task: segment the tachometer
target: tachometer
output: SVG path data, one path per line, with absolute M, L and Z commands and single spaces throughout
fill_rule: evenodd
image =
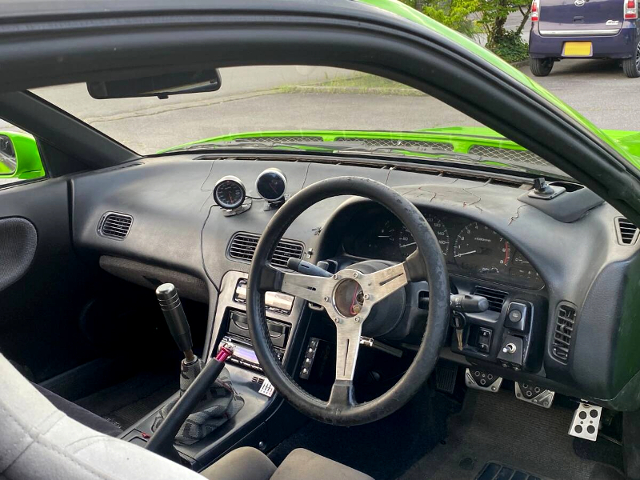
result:
M 469 224 L 462 229 L 457 238 L 454 247 L 454 258 L 457 265 L 461 268 L 482 274 L 497 274 L 505 272 L 508 265 L 511 259 L 512 249 L 511 244 L 499 234 L 487 226 L 475 222 Z
M 243 184 L 236 176 L 225 176 L 216 183 L 213 190 L 213 197 L 215 202 L 222 208 L 230 210 L 240 207 L 246 199 L 246 192 Z

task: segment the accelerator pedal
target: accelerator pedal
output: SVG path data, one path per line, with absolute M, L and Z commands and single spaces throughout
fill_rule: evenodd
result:
M 568 433 L 572 436 L 596 442 L 597 439 L 600 421 L 602 414 L 602 407 L 590 404 L 583 401 L 579 405 L 574 414 L 572 422 Z

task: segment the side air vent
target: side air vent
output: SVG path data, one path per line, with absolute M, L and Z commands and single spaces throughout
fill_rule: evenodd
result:
M 501 312 L 505 299 L 509 295 L 505 292 L 486 287 L 476 286 L 474 294 L 486 297 L 489 303 L 489 310 L 496 312 Z
M 553 356 L 565 363 L 568 361 L 572 335 L 577 315 L 575 307 L 567 303 L 561 303 L 558 308 L 556 318 L 556 325 L 554 333 L 554 337 L 552 347 Z
M 98 233 L 103 236 L 119 240 L 123 240 L 128 234 L 133 221 L 133 219 L 130 215 L 122 214 L 123 213 L 108 212 L 103 215 L 98 226 Z
M 259 239 L 259 235 L 244 233 L 237 233 L 232 238 L 229 245 L 228 252 L 229 257 L 235 259 L 248 262 L 252 260 Z M 271 260 L 272 265 L 286 268 L 288 259 L 293 258 L 301 259 L 304 251 L 304 246 L 302 243 L 288 240 L 280 240 L 276 248 Z
M 639 229 L 632 223 L 623 217 L 618 217 L 615 219 L 616 231 L 619 243 L 623 245 L 632 245 L 636 243 L 639 235 Z

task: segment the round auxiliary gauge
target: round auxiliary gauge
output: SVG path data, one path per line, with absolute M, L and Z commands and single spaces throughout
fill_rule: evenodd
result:
M 284 198 L 286 186 L 286 178 L 283 172 L 276 168 L 268 168 L 259 175 L 256 181 L 256 188 L 259 195 L 269 202 L 278 202 Z
M 225 209 L 235 209 L 239 207 L 244 203 L 246 196 L 245 188 L 240 179 L 234 176 L 225 176 L 216 183 L 213 190 L 213 197 L 215 202 L 221 207 Z

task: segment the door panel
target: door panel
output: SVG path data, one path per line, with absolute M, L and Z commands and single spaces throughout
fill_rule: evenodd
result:
M 22 184 L 0 190 L 0 287 L 0 350 L 4 355 L 24 368 L 25 373 L 35 381 L 40 381 L 67 370 L 92 358 L 92 353 L 78 326 L 78 318 L 90 295 L 91 283 L 90 270 L 84 266 L 74 252 L 70 238 L 70 216 L 68 184 L 64 179 L 51 179 L 28 184 Z

